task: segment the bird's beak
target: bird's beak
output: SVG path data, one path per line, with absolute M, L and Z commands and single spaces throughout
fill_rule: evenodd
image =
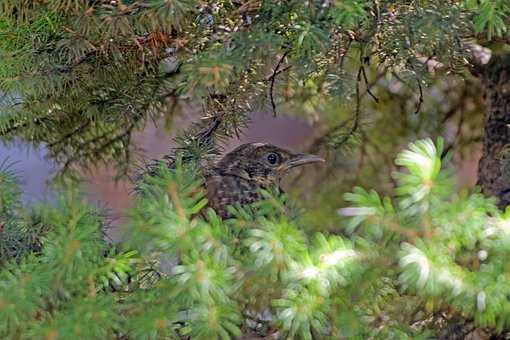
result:
M 313 163 L 320 163 L 325 162 L 325 160 L 319 156 L 307 154 L 296 154 L 298 155 L 294 155 L 288 160 L 281 165 L 279 170 L 282 171 L 286 171 L 292 168 L 303 165 Z

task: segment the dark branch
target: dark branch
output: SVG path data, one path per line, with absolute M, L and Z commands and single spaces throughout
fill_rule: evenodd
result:
M 366 91 L 373 99 L 376 103 L 379 103 L 379 99 L 371 92 L 371 87 L 368 81 L 365 69 L 362 65 L 360 68 L 366 87 Z
M 422 87 L 420 81 L 421 80 L 417 78 L 416 80 L 418 85 L 419 91 L 419 100 L 417 104 L 416 109 L 414 113 L 414 114 L 418 114 L 420 112 L 421 106 L 424 100 L 423 99 L 423 92 Z
M 51 148 L 66 141 L 73 136 L 82 132 L 90 125 L 91 121 L 89 121 L 91 120 L 87 121 L 83 124 L 79 125 L 78 127 L 74 129 L 70 132 L 64 135 L 58 140 L 48 144 L 48 147 Z
M 276 106 L 274 98 L 274 88 L 276 77 L 278 74 L 290 68 L 290 65 L 280 71 L 280 67 L 286 57 L 290 51 L 291 50 L 286 50 L 283 54 L 276 65 L 274 69 L 272 75 L 266 80 L 270 81 L 269 94 L 270 101 L 272 109 L 273 115 L 276 116 Z
M 415 78 L 418 85 L 419 93 L 419 97 L 418 102 L 415 109 L 414 114 L 418 114 L 420 112 L 422 104 L 424 101 L 423 90 L 419 78 Z M 396 79 L 405 85 L 412 88 L 410 85 L 393 71 L 392 74 Z
M 343 136 L 341 140 L 336 144 L 340 146 L 347 142 L 350 137 L 358 130 L 360 117 L 361 107 L 361 96 L 359 85 L 360 80 L 361 82 L 361 67 L 358 71 L 358 78 L 356 84 L 356 105 L 353 119 L 352 120 L 352 124 L 347 134 Z M 320 137 L 315 140 L 310 147 L 310 153 L 318 152 L 319 148 L 323 144 L 329 139 L 338 131 L 346 126 L 350 120 L 346 120 L 335 126 L 331 128 L 324 134 Z
M 69 158 L 65 163 L 60 173 L 65 173 L 73 164 L 77 162 L 81 159 L 87 156 L 100 156 L 102 152 L 103 152 L 108 148 L 117 142 L 122 141 L 125 137 L 129 140 L 133 130 L 135 128 L 135 124 L 131 123 L 123 132 L 112 138 L 108 140 L 104 143 L 98 147 L 81 154 L 74 155 L 74 156 Z M 100 139 L 107 137 L 103 135 Z M 126 145 L 130 145 L 127 142 Z

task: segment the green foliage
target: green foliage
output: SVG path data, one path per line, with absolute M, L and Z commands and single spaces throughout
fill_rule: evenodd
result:
M 136 338 L 234 338 L 243 334 L 258 332 L 265 334 L 277 332 L 283 337 L 300 339 L 375 338 L 419 338 L 438 333 L 445 324 L 433 316 L 439 312 L 473 318 L 477 325 L 503 331 L 508 329 L 506 263 L 509 249 L 508 213 L 499 213 L 492 200 L 477 194 L 458 193 L 452 184 L 452 174 L 441 166 L 442 141 L 420 140 L 398 155 L 396 162 L 403 168 L 395 174 L 397 185 L 393 195 L 382 197 L 375 191 L 358 188 L 344 197 L 352 204 L 339 212 L 347 217 L 344 236 L 324 232 L 306 233 L 300 218 L 289 218 L 288 197 L 277 193 L 263 192 L 266 199 L 247 207 L 232 207 L 233 218 L 223 221 L 206 204 L 200 175 L 195 162 L 183 163 L 179 156 L 171 170 L 162 163 L 156 175 L 146 174 L 140 179 L 139 194 L 130 215 L 129 234 L 122 249 L 115 249 L 105 243 L 102 233 L 104 223 L 100 213 L 83 202 L 77 193 L 69 189 L 62 192 L 58 205 L 38 207 L 33 214 L 46 229 L 39 247 L 4 260 L 0 275 L 0 332 L 3 338 L 48 337 L 112 338 L 126 336 Z M 28 222 L 20 215 L 12 215 L 19 225 Z
M 130 244 L 138 246 L 142 255 L 151 258 L 163 253 L 179 254 L 179 265 L 175 266 L 170 273 L 162 274 L 164 279 L 155 284 L 155 290 L 161 285 L 165 286 L 167 302 L 186 312 L 170 319 L 185 322 L 184 330 L 196 338 L 210 336 L 221 338 L 239 335 L 245 319 L 252 313 L 272 310 L 275 315 L 272 328 L 279 324 L 282 331 L 290 337 L 311 338 L 313 333 L 326 336 L 333 331 L 327 317 L 341 306 L 327 303 L 328 298 L 345 285 L 353 275 L 351 267 L 356 261 L 357 255 L 350 243 L 337 236 L 329 237 L 319 234 L 315 242 L 311 242 L 295 223 L 286 217 L 282 198 L 266 193 L 268 199 L 256 204 L 255 210 L 234 210 L 235 218 L 222 222 L 212 210 L 203 211 L 205 202 L 192 168 L 181 165 L 178 160 L 175 172 L 161 168 L 158 177 L 146 177 L 141 187 L 141 195 L 132 217 Z M 304 307 L 302 298 L 313 304 Z M 162 317 L 154 312 L 155 319 Z
M 137 184 L 136 206 L 130 211 L 129 236 L 122 246 L 114 247 L 103 240 L 104 216 L 69 188 L 62 190 L 58 204 L 29 208 L 22 206 L 18 178 L 5 163 L 0 166 L 0 337 L 5 338 L 233 338 L 245 333 L 277 333 L 284 338 L 308 339 L 349 338 L 399 339 L 435 336 L 445 325 L 436 315 L 462 315 L 497 331 L 508 330 L 507 299 L 508 213 L 500 213 L 489 198 L 457 191 L 442 156 L 454 147 L 462 152 L 480 137 L 480 84 L 462 75 L 469 59 L 466 40 L 507 40 L 510 8 L 506 1 L 195 1 L 93 1 L 71 0 L 35 1 L 2 0 L 0 10 L 0 137 L 7 142 L 20 139 L 44 146 L 65 171 L 101 162 L 115 163 L 120 172 L 127 172 L 132 151 L 131 137 L 149 121 L 171 120 L 174 114 L 184 113 L 187 101 L 204 105 L 203 123 L 179 134 L 176 154 L 150 166 Z M 270 107 L 276 116 L 285 110 L 316 124 L 320 136 L 310 144 L 312 151 L 327 154 L 328 166 L 317 178 L 327 180 L 321 187 L 312 179 L 295 188 L 316 192 L 320 199 L 308 201 L 308 217 L 293 213 L 286 195 L 264 192 L 265 200 L 248 207 L 232 207 L 233 218 L 223 221 L 208 207 L 202 187 L 203 164 L 220 151 L 212 141 L 237 135 L 249 120 L 249 112 Z M 456 126 L 456 137 L 443 142 L 417 141 L 392 162 L 397 149 L 425 135 L 438 136 Z M 356 188 L 342 199 L 339 194 L 356 183 L 373 189 Z M 341 220 L 335 212 L 348 201 L 351 206 L 340 210 Z M 454 76 L 433 75 L 443 69 Z M 211 125 L 217 128 L 212 137 L 207 134 Z
M 16 175 L 10 168 L 11 167 L 7 160 L 4 160 L 0 166 L 0 183 L 2 189 L 0 199 L 0 215 L 6 215 L 10 213 L 10 212 L 20 204 L 20 198 L 21 192 L 19 186 L 19 179 Z
M 378 238 L 369 237 L 377 244 L 387 235 L 397 235 L 400 251 L 391 254 L 393 261 L 398 262 L 400 269 L 398 281 L 405 290 L 421 297 L 430 309 L 453 308 L 456 312 L 474 319 L 479 326 L 496 328 L 499 332 L 508 328 L 508 297 L 500 293 L 507 289 L 505 257 L 507 257 L 505 243 L 508 238 L 506 232 L 507 214 L 499 214 L 492 198 L 485 198 L 476 192 L 469 195 L 457 193 L 451 186 L 452 178 L 445 170 L 441 170 L 441 140 L 436 147 L 430 140 L 415 142 L 397 158 L 397 162 L 409 171 L 395 174 L 399 185 L 395 191 L 397 204 L 390 204 L 390 198 L 383 199 L 388 202 L 383 205 L 375 192 L 369 193 L 359 189 L 345 197 L 355 205 L 344 211 L 355 216 L 356 224 L 364 229 L 359 231 L 360 235 L 368 235 L 365 230 L 379 229 Z
M 110 251 L 107 256 L 104 255 L 108 247 L 102 239 L 102 219 L 95 209 L 86 205 L 72 190 L 62 195 L 57 206 L 47 206 L 39 208 L 35 213 L 45 229 L 37 228 L 37 224 L 30 225 L 19 216 L 15 215 L 12 230 L 6 229 L 1 230 L 3 247 L 6 243 L 14 254 L 2 253 L 2 265 L 0 275 L 0 331 L 2 338 L 68 338 L 73 336 L 86 339 L 110 337 L 118 326 L 120 319 L 115 309 L 116 297 L 111 294 L 104 294 L 104 287 L 110 282 L 114 284 L 121 281 L 133 265 L 133 252 L 122 253 L 115 255 Z M 7 233 L 15 233 L 20 237 L 15 245 Z M 32 243 L 39 243 L 37 248 Z
M 0 166 L 0 265 L 10 261 L 20 262 L 24 256 L 30 253 L 39 251 L 43 242 L 42 237 L 46 233 L 47 229 L 46 225 L 40 221 L 36 213 L 27 217 L 21 216 L 23 215 L 21 199 L 20 180 L 19 176 L 11 169 L 11 166 L 6 159 Z
M 467 8 L 476 13 L 474 20 L 474 26 L 477 33 L 486 32 L 489 40 L 493 37 L 499 37 L 504 36 L 508 29 L 507 25 L 508 21 L 508 17 L 510 14 L 510 6 L 507 1 L 497 0 L 499 1 L 465 1 Z
M 346 29 L 357 29 L 363 21 L 367 20 L 367 9 L 370 4 L 368 1 L 362 1 L 351 0 L 347 1 L 336 1 L 334 7 L 331 12 L 331 16 L 336 24 Z
M 204 105 L 204 118 L 222 117 L 226 135 L 239 132 L 253 108 L 270 106 L 275 113 L 283 106 L 289 111 L 304 113 L 308 119 L 318 120 L 326 126 L 340 97 L 350 116 L 360 116 L 360 99 L 353 88 L 370 84 L 379 74 L 394 75 L 416 93 L 427 77 L 422 59 L 433 58 L 453 72 L 460 72 L 468 58 L 464 41 L 475 36 L 505 39 L 510 9 L 505 1 L 467 1 L 456 3 L 425 1 L 412 3 L 389 1 L 210 1 L 72 1 L 64 0 L 29 2 L 5 0 L 0 7 L 0 90 L 19 99 L 2 107 L 0 118 L 0 134 L 5 141 L 19 136 L 32 143 L 45 143 L 51 156 L 64 165 L 64 170 L 99 162 L 116 162 L 120 171 L 126 173 L 129 160 L 132 134 L 151 120 L 170 119 L 182 110 L 189 99 Z M 344 143 L 324 143 L 329 150 L 339 150 Z M 412 102 L 413 97 L 402 97 L 401 101 Z M 335 116 L 337 126 L 342 116 Z

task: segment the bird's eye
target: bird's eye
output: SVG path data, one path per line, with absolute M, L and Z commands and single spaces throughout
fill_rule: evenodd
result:
M 269 153 L 266 157 L 268 162 L 272 165 L 274 165 L 278 162 L 279 158 L 279 156 L 277 154 L 273 153 Z

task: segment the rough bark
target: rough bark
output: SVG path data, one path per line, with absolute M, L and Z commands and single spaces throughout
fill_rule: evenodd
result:
M 482 156 L 479 163 L 478 174 L 478 185 L 480 185 L 484 194 L 496 197 L 500 208 L 504 208 L 510 204 L 510 53 L 502 55 L 496 55 L 492 57 L 490 62 L 480 69 L 479 76 L 483 84 L 486 103 L 486 110 Z

